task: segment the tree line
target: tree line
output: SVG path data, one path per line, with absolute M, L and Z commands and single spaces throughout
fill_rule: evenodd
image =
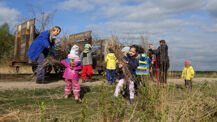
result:
M 5 24 L 0 25 L 0 62 L 4 62 L 9 60 L 9 58 L 10 60 L 13 54 L 14 44 L 15 35 L 14 37 L 14 35 L 10 33 L 10 28 L 8 23 L 3 23 Z

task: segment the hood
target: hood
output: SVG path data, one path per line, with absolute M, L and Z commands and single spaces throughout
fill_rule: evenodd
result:
M 79 47 L 76 45 L 74 45 L 71 49 L 70 54 L 78 55 Z
M 108 58 L 112 59 L 113 57 L 115 59 L 116 58 L 114 54 L 115 53 L 108 53 L 107 57 L 108 55 Z
M 79 56 L 78 56 L 74 54 L 70 54 L 69 53 L 68 58 L 73 59 L 79 59 Z

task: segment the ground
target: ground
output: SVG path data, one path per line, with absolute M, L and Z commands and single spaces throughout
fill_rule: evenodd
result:
M 33 75 L 31 74 L 0 74 L 1 79 L 0 80 L 0 91 L 5 90 L 22 89 L 35 89 L 39 88 L 50 89 L 58 87 L 64 87 L 65 83 L 64 84 L 64 79 L 61 78 L 61 77 L 54 75 L 56 74 L 50 74 L 52 75 L 47 77 L 49 83 L 43 84 L 37 84 Z M 99 80 L 99 76 L 93 76 L 93 82 L 89 82 L 81 83 L 81 81 L 80 79 L 80 84 L 83 86 L 97 86 L 102 84 L 103 82 L 100 78 Z
M 32 76 L 31 74 L 23 74 L 17 75 L 18 76 L 20 76 L 20 78 L 18 78 L 16 77 L 16 74 L 9 76 L 8 75 L 6 76 L 0 75 L 1 77 L 5 77 L 0 79 L 0 91 L 4 90 L 23 89 L 29 89 L 44 88 L 46 89 L 60 87 L 64 87 L 65 84 L 63 79 L 57 78 L 57 80 L 55 80 L 49 83 L 45 84 L 36 84 L 34 80 L 35 79 L 28 78 Z M 80 82 L 83 87 L 84 86 L 95 86 L 100 85 L 104 82 L 102 80 L 98 79 L 94 79 L 94 82 L 91 82 L 81 83 L 81 79 Z M 194 83 L 198 83 L 202 81 L 206 81 L 211 82 L 217 81 L 217 78 L 194 78 L 193 81 Z M 184 83 L 183 79 L 177 78 L 170 78 L 172 79 L 168 79 L 168 83 L 171 84 L 182 84 Z
M 106 83 L 105 76 L 94 75 L 92 82 L 81 83 L 81 96 L 83 99 L 83 104 L 77 104 L 73 98 L 73 96 L 66 100 L 63 98 L 65 81 L 60 76 L 52 74 L 46 78 L 49 83 L 45 84 L 36 84 L 33 75 L 24 73 L 18 74 L 2 74 L 0 76 L 0 121 L 66 121 L 70 120 L 81 121 L 85 120 L 88 121 L 102 121 L 102 111 L 109 119 L 115 115 L 107 113 L 120 113 L 124 111 L 124 115 L 114 116 L 123 120 L 129 120 L 130 115 L 134 112 L 132 107 L 138 107 L 134 117 L 133 115 L 131 120 L 137 121 L 141 119 L 140 114 L 140 99 L 146 99 L 151 101 L 144 103 L 151 106 L 151 107 L 160 105 L 155 99 L 155 95 L 157 95 L 155 87 L 147 87 L 149 91 L 145 91 L 145 95 L 151 95 L 147 99 L 143 95 L 136 97 L 136 102 L 134 106 L 130 106 L 128 101 L 124 100 L 123 104 L 116 103 L 112 103 L 115 86 L 108 86 Z M 191 116 L 186 121 L 189 120 L 195 121 L 197 116 L 208 116 L 207 120 L 212 121 L 217 120 L 217 98 L 217 80 L 216 76 L 212 77 L 207 76 L 193 78 L 193 90 L 192 94 L 188 94 L 184 87 L 184 81 L 177 76 L 168 78 L 167 94 L 160 100 L 166 100 L 166 104 L 163 104 L 163 106 L 169 105 L 169 112 L 166 114 L 162 114 L 160 118 L 167 118 L 167 121 L 185 121 L 186 115 Z M 146 121 L 151 118 L 143 118 L 142 121 Z M 196 114 L 191 114 L 192 110 L 194 110 Z M 189 108 L 189 104 L 194 106 Z M 156 116 L 153 112 L 151 116 Z M 196 106 L 200 104 L 200 108 Z M 149 106 L 146 106 L 148 111 Z M 112 110 L 106 112 L 107 110 Z M 164 108 L 162 108 L 163 112 Z

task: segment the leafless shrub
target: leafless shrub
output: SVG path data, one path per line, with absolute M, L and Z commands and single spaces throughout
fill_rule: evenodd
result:
M 112 48 L 117 59 L 119 63 L 123 64 L 123 67 L 122 68 L 125 79 L 127 81 L 127 85 L 128 83 L 132 78 L 132 76 L 129 70 L 128 65 L 124 59 L 125 56 L 122 51 L 121 52 L 122 47 L 117 37 L 113 35 L 112 36 L 112 42 L 111 46 L 112 44 L 111 48 Z
M 68 53 L 69 54 L 71 48 L 75 43 L 77 41 L 70 38 L 68 37 L 70 36 L 65 35 L 59 40 L 61 40 L 59 45 L 56 48 L 55 58 L 54 56 L 48 56 L 45 60 L 42 67 L 43 68 L 50 65 L 56 65 L 60 64 L 60 60 L 67 58 Z
M 56 9 L 52 11 L 49 12 L 44 9 L 40 6 L 34 5 L 30 3 L 26 3 L 27 9 L 28 7 L 29 14 L 25 14 L 28 16 L 25 16 L 25 15 L 19 18 L 21 22 L 24 22 L 29 20 L 33 18 L 37 19 L 36 20 L 36 25 L 38 29 L 37 28 L 38 33 L 41 33 L 42 32 L 48 27 L 52 20 L 54 16 L 57 11 Z
M 148 51 L 148 40 L 143 37 L 145 36 L 141 36 L 141 38 L 140 42 L 142 46 L 142 47 L 147 55 Z

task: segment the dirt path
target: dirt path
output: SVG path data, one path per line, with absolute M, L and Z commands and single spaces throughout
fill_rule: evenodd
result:
M 58 87 L 62 87 L 60 86 L 64 87 L 65 83 L 63 80 L 60 80 L 55 82 L 44 84 L 38 84 L 33 81 L 24 81 L 20 82 L 16 81 L 12 80 L 14 81 L 9 82 L 11 81 L 3 82 L 1 80 L 0 85 L 0 91 L 6 90 L 17 89 L 35 89 L 39 88 L 50 89 Z M 81 86 L 94 86 L 99 85 L 103 83 L 103 81 L 97 81 L 91 82 L 81 83 L 81 80 L 80 82 Z
M 17 89 L 31 89 L 44 88 L 46 89 L 60 87 L 62 86 L 63 88 L 65 84 L 63 80 L 60 80 L 46 84 L 37 84 L 33 81 L 23 81 L 17 80 L 19 81 L 13 80 L 2 80 L 1 78 L 0 83 L 0 91 L 6 90 Z M 193 83 L 200 83 L 205 81 L 212 82 L 216 82 L 217 84 L 217 78 L 194 78 L 193 81 Z M 81 80 L 80 82 L 82 87 L 83 86 L 95 86 L 100 85 L 104 82 L 103 81 L 97 80 L 93 82 L 91 82 L 81 83 Z M 184 84 L 184 83 L 183 79 L 168 79 L 168 83 L 171 84 Z

